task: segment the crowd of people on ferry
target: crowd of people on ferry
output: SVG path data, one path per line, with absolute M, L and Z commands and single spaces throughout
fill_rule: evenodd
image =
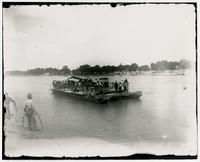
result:
M 118 92 L 128 91 L 128 86 L 129 84 L 127 79 L 126 78 L 123 82 L 123 80 L 119 82 L 115 81 L 114 84 L 115 91 Z
M 96 79 L 93 81 L 92 79 L 86 78 L 88 79 L 79 79 L 78 81 L 70 80 L 70 79 L 58 81 L 54 80 L 53 83 L 53 87 L 56 89 L 68 90 L 72 92 L 83 92 L 88 93 L 99 94 L 111 92 L 128 92 L 128 88 L 129 84 L 127 79 L 119 81 L 111 82 L 109 82 L 107 78 L 101 79 Z

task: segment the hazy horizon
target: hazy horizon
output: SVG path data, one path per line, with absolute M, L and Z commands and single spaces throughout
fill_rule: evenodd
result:
M 118 6 L 113 8 L 108 5 L 85 5 L 71 6 L 51 5 L 50 7 L 44 6 L 12 6 L 9 8 L 3 8 L 3 25 L 4 29 L 3 33 L 4 39 L 4 67 L 5 71 L 16 70 L 25 70 L 39 67 L 40 68 L 54 67 L 59 69 L 66 65 L 71 69 L 75 69 L 84 64 L 105 66 L 103 65 L 110 65 L 129 64 L 136 63 L 140 65 L 148 64 L 162 60 L 173 61 L 178 61 L 181 59 L 186 59 L 194 62 L 196 57 L 195 48 L 195 9 L 193 5 L 185 4 L 161 4 L 157 5 L 153 4 L 134 5 L 126 6 Z
M 39 68 L 43 69 L 41 68 L 45 69 L 46 68 L 51 68 L 62 69 L 63 67 L 63 66 L 67 66 L 68 65 L 64 65 L 59 68 L 60 67 L 47 66 L 49 67 L 38 67 L 30 68 L 22 70 L 15 69 L 13 70 L 6 70 L 9 71 L 25 71 L 33 69 Z M 155 63 L 159 61 L 164 61 L 165 59 L 161 60 L 159 60 L 155 62 L 152 62 L 148 64 L 138 64 L 138 66 L 147 65 L 150 67 L 151 67 L 151 63 Z M 104 65 L 100 66 L 99 64 L 100 67 L 105 66 L 119 66 L 120 64 L 116 65 L 110 65 L 106 64 L 108 65 Z M 165 61 L 172 62 L 178 62 L 181 60 L 177 60 L 171 61 L 172 60 L 167 60 Z M 81 65 L 80 64 L 78 67 L 73 68 L 67 67 L 71 70 L 75 70 L 75 69 L 80 67 Z M 192 69 L 194 65 L 192 63 L 191 67 Z M 92 65 L 88 64 L 89 65 L 93 67 L 96 65 Z M 122 64 L 123 65 L 132 65 L 130 64 Z M 85 65 L 88 63 L 84 64 L 81 64 L 84 65 Z

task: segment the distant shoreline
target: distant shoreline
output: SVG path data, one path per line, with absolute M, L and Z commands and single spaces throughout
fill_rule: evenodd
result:
M 67 76 L 71 75 L 86 76 L 92 75 L 95 76 L 116 75 L 135 75 L 149 73 L 153 73 L 153 74 L 166 72 L 173 73 L 173 72 L 180 73 L 180 71 L 185 71 L 183 70 L 191 69 L 191 62 L 185 59 L 181 59 L 180 61 L 169 61 L 165 60 L 159 61 L 155 63 L 151 63 L 149 67 L 149 65 L 143 65 L 139 66 L 138 64 L 134 63 L 130 65 L 124 65 L 120 64 L 117 66 L 112 65 L 100 66 L 99 65 L 91 66 L 87 64 L 82 65 L 78 68 L 72 70 L 67 67 L 69 66 L 63 66 L 62 69 L 52 68 L 53 67 L 45 68 L 41 68 L 29 69 L 25 71 L 16 70 L 14 71 L 5 71 L 5 75 L 26 76 Z
M 129 75 L 129 76 L 146 75 L 150 75 L 154 76 L 161 75 L 174 75 L 172 76 L 181 75 L 185 75 L 188 71 L 192 71 L 187 69 L 188 70 L 179 70 L 163 71 L 143 71 L 135 73 L 127 72 L 116 73 L 102 74 L 95 74 L 79 75 L 75 75 L 78 76 L 83 76 L 81 77 L 88 76 L 125 76 Z M 53 76 L 52 77 L 57 76 L 61 76 L 65 77 L 64 76 L 68 77 L 73 75 L 74 74 L 60 75 L 52 75 L 46 74 L 34 75 L 28 74 L 30 75 L 24 74 L 6 74 L 5 72 L 5 76 L 12 76 L 27 77 L 32 76 L 39 77 L 43 77 L 47 76 L 49 77 Z

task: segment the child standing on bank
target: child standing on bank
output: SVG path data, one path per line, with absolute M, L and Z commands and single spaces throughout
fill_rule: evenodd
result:
M 29 130 L 34 131 L 36 131 L 36 122 L 35 115 L 35 111 L 32 99 L 32 95 L 33 94 L 29 93 L 27 95 L 27 100 L 25 102 L 25 106 L 24 110 L 28 120 L 28 126 Z

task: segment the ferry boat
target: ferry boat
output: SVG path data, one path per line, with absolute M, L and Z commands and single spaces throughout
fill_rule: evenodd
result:
M 53 94 L 57 95 L 61 95 L 75 98 L 92 102 L 99 103 L 106 103 L 110 101 L 117 100 L 125 99 L 129 99 L 133 98 L 138 99 L 142 96 L 142 92 L 140 91 L 132 92 L 128 92 L 128 88 L 123 88 L 127 90 L 119 90 L 114 86 L 115 82 L 109 82 L 109 78 L 99 78 L 97 81 L 97 78 L 94 82 L 92 79 L 87 78 L 83 78 L 75 76 L 72 76 L 65 80 L 54 80 L 53 83 L 53 87 L 51 90 Z

